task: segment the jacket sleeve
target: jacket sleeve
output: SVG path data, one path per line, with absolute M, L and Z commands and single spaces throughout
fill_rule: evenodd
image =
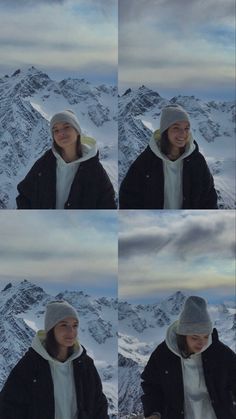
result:
M 143 184 L 145 175 L 144 175 L 142 170 L 143 166 L 141 160 L 143 155 L 140 155 L 131 165 L 128 171 L 121 184 L 119 194 L 119 205 L 120 209 L 144 209 L 145 205 L 144 203 Z
M 26 382 L 24 382 L 16 367 L 11 372 L 0 394 L 0 419 L 29 419 L 29 402 L 30 394 L 29 389 Z
M 203 165 L 203 184 L 201 196 L 200 198 L 201 204 L 202 209 L 217 209 L 217 197 L 216 190 L 215 190 L 213 177 L 205 160 L 204 158 Z
M 78 406 L 81 418 L 86 419 L 109 419 L 108 412 L 108 405 L 107 400 L 102 390 L 102 385 L 101 380 L 98 373 L 93 361 L 88 355 L 82 363 L 76 363 L 78 369 L 75 370 L 75 382 L 77 390 L 77 398 Z
M 94 419 L 109 419 L 108 412 L 108 403 L 106 398 L 102 390 L 102 385 L 101 380 L 95 366 L 93 365 L 94 371 L 94 375 L 96 390 L 96 402 L 94 415 Z
M 161 385 L 160 381 L 160 377 L 158 377 L 158 347 L 153 353 L 150 358 L 141 376 L 142 381 L 141 386 L 142 386 L 143 394 L 141 397 L 145 417 L 151 416 L 155 412 L 161 414 L 163 411 L 163 404 L 164 396 L 162 393 Z
M 33 197 L 36 192 L 36 179 L 37 175 L 36 174 L 38 165 L 37 161 L 32 167 L 23 180 L 17 185 L 17 189 L 19 193 L 17 197 L 16 196 L 17 209 L 32 209 L 32 203 Z
M 101 164 L 100 162 L 99 165 L 99 172 L 98 176 L 100 180 L 99 183 L 99 195 L 97 205 L 97 209 L 116 209 L 117 207 L 116 203 L 115 202 L 115 194 L 113 186 L 105 170 Z
M 17 189 L 19 193 L 17 197 L 16 196 L 17 209 L 31 209 L 31 202 L 29 194 L 27 192 L 27 181 L 25 178 L 23 181 L 18 184 Z
M 229 369 L 229 390 L 231 393 L 233 401 L 235 413 L 236 416 L 236 354 L 232 351 L 230 349 L 229 354 L 229 361 L 228 365 Z

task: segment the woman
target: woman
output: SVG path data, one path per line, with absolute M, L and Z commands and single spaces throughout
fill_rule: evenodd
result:
M 52 149 L 48 150 L 33 166 L 24 179 L 19 183 L 18 188 L 19 195 L 16 199 L 18 209 L 111 209 L 116 208 L 114 197 L 114 189 L 107 174 L 99 161 L 95 140 L 89 137 L 82 136 L 81 129 L 76 115 L 70 109 L 62 112 L 55 114 L 50 121 L 50 129 L 53 140 Z
M 236 396 L 236 355 L 232 350 L 219 341 L 216 330 L 212 330 L 212 324 L 207 309 L 205 300 L 196 296 L 191 296 L 186 300 L 184 308 L 178 321 L 174 322 L 168 329 L 165 341 L 160 344 L 152 354 L 141 376 L 143 380 L 142 384 L 143 392 L 142 400 L 145 418 L 152 419 L 236 419 L 235 406 L 232 398 Z
M 87 355 L 85 350 L 76 339 L 79 320 L 77 313 L 73 307 L 64 301 L 55 301 L 47 305 L 45 320 L 45 330 L 37 333 L 33 341 L 32 346 L 11 372 L 0 395 L 0 419 L 108 419 L 106 398 L 102 391 L 101 381 L 91 358 Z
M 190 132 L 190 121 L 188 115 L 182 107 L 173 104 L 165 107 L 162 111 L 160 122 L 160 129 L 154 132 L 148 147 L 144 151 L 132 164 L 121 185 L 120 192 L 120 208 L 127 209 L 217 209 L 217 196 L 214 187 L 214 181 L 203 155 L 199 152 L 198 145 L 193 139 Z

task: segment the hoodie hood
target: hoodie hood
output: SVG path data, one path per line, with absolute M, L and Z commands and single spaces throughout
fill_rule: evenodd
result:
M 176 334 L 177 335 L 176 331 L 177 331 L 178 320 L 177 320 L 172 324 L 171 324 L 167 330 L 166 337 L 165 341 L 167 346 L 173 353 L 181 358 L 183 358 L 177 344 Z M 212 343 L 212 337 L 210 333 L 207 344 L 202 348 L 202 350 L 196 353 L 191 355 L 190 358 L 193 358 L 197 356 L 206 350 Z
M 168 161 L 170 161 L 166 155 L 161 152 L 160 145 L 161 134 L 159 129 L 155 131 L 154 132 L 150 140 L 149 145 L 151 149 L 155 155 L 163 160 Z M 189 140 L 186 146 L 185 151 L 177 160 L 178 161 L 182 160 L 188 156 L 194 151 L 196 147 L 191 133 L 189 133 Z
M 61 362 L 51 357 L 46 350 L 45 347 L 46 332 L 43 330 L 39 330 L 33 339 L 31 347 L 43 358 L 51 363 L 61 364 Z M 79 343 L 77 340 L 74 346 L 74 351 L 72 354 L 63 364 L 69 363 L 75 359 L 79 357 L 80 357 L 83 352 L 83 348 Z
M 56 147 L 52 146 L 52 151 L 57 160 L 58 165 L 73 166 L 78 166 L 78 164 L 88 160 L 96 156 L 98 151 L 97 149 L 96 140 L 90 137 L 85 136 L 81 136 L 82 153 L 82 157 L 81 157 L 74 161 L 68 163 L 64 161 L 64 160 L 55 148 Z

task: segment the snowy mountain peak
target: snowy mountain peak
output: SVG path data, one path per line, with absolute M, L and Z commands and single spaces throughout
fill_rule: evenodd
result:
M 130 89 L 129 87 L 124 93 L 122 96 L 125 96 L 131 93 L 132 91 L 131 87 Z
M 23 281 L 15 285 L 9 284 L 1 291 L 0 296 L 0 308 L 1 314 L 5 314 L 9 313 L 14 314 L 18 314 L 26 311 L 33 305 L 38 305 L 42 301 L 47 299 L 47 295 L 42 288 L 33 284 L 27 280 L 23 280 Z
M 8 283 L 5 287 L 1 292 L 3 292 L 11 288 L 12 287 L 12 283 Z
M 164 300 L 161 306 L 162 307 L 164 307 L 168 312 L 169 313 L 173 315 L 178 315 L 181 311 L 183 307 L 186 297 L 181 291 L 177 291 L 166 300 Z

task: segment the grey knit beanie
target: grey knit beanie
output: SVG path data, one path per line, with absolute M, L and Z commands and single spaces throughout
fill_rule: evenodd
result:
M 190 123 L 189 117 L 186 111 L 180 106 L 175 104 L 170 104 L 172 105 L 168 105 L 162 109 L 160 121 L 160 132 L 161 134 L 173 124 L 178 121 L 186 121 Z
M 47 333 L 50 329 L 51 329 L 59 322 L 63 320 L 68 317 L 72 317 L 78 320 L 79 322 L 79 318 L 78 315 L 76 311 L 68 302 L 64 301 L 54 301 L 50 303 L 46 306 L 45 320 L 44 322 L 45 326 L 44 328 Z
M 74 112 L 70 110 L 66 110 L 56 114 L 51 118 L 50 125 L 50 129 L 52 137 L 53 139 L 53 126 L 57 123 L 66 123 L 70 124 L 81 136 L 81 130 L 78 119 L 77 118 Z
M 177 325 L 177 331 L 176 329 L 177 334 L 183 335 L 204 334 L 211 334 L 213 327 L 209 314 L 207 310 L 207 306 L 206 302 L 203 298 L 196 296 L 190 296 L 186 301 L 182 312 L 180 315 Z

